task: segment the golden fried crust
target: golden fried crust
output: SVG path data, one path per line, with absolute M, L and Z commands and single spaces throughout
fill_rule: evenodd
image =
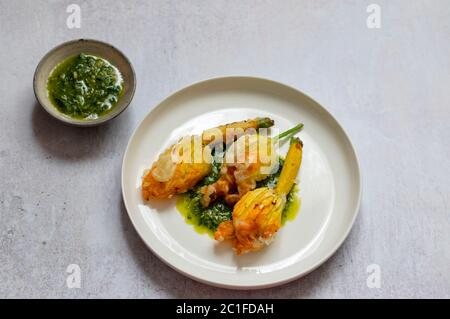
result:
M 221 223 L 219 225 L 214 235 L 215 239 L 219 241 L 230 240 L 234 239 L 234 228 L 232 220 L 228 220 Z
M 269 188 L 259 188 L 259 189 L 249 192 L 235 205 L 233 212 L 233 218 L 234 232 L 236 239 L 233 243 L 236 253 L 240 254 L 252 251 L 256 251 L 267 245 L 281 226 L 281 213 L 283 205 L 283 201 Z
M 165 152 L 161 154 L 150 170 L 145 175 L 142 182 L 142 195 L 144 200 L 148 200 L 152 197 L 162 199 L 171 197 L 176 194 L 183 193 L 192 188 L 203 178 L 210 172 L 211 164 L 206 161 L 202 163 L 178 163 L 172 175 L 173 166 L 167 169 L 165 164 L 173 149 L 170 146 Z M 268 118 L 257 118 L 255 119 L 223 125 L 216 128 L 204 131 L 202 135 L 202 143 L 204 147 L 210 142 L 214 142 L 213 134 L 218 130 L 226 142 L 227 128 L 241 128 L 243 133 L 246 129 L 252 128 L 271 127 L 274 123 L 272 119 Z M 161 170 L 165 176 L 161 179 Z M 233 139 L 240 137 L 233 135 Z M 193 153 L 195 148 L 191 148 Z M 195 144 L 194 140 L 190 142 Z M 170 174 L 166 173 L 170 170 Z
M 160 182 L 156 180 L 152 174 L 153 170 L 156 170 L 155 165 L 153 165 L 151 170 L 146 173 L 142 182 L 142 195 L 145 201 L 153 197 L 162 199 L 166 198 L 170 198 L 175 194 L 183 193 L 194 187 L 197 183 L 209 173 L 210 169 L 210 164 L 206 163 L 200 163 L 196 164 L 192 163 L 179 163 L 176 167 L 173 175 L 168 182 Z

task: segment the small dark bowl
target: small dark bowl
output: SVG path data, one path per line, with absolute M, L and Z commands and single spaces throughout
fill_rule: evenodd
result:
M 95 126 L 106 122 L 117 116 L 127 108 L 131 101 L 134 95 L 136 84 L 136 78 L 134 70 L 129 60 L 123 53 L 113 46 L 109 44 L 95 40 L 87 39 L 80 39 L 63 43 L 50 51 L 44 56 L 38 65 L 34 73 L 33 86 L 36 98 L 42 107 L 53 117 L 65 123 L 72 125 L 85 127 L 90 126 Z M 124 83 L 124 92 L 117 103 L 112 110 L 96 119 L 76 119 L 62 113 L 53 105 L 48 96 L 47 81 L 51 72 L 57 65 L 68 57 L 76 55 L 82 53 L 94 55 L 106 59 L 118 68 L 122 75 Z

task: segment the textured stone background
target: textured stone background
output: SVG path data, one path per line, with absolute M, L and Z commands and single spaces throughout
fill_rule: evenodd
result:
M 436 1 L 325 0 L 241 1 L 14 1 L 0 0 L 0 97 L 0 297 L 294 297 L 450 297 L 450 4 L 448 0 Z M 216 289 L 187 279 L 165 265 L 145 247 L 132 227 L 122 204 L 120 184 L 121 159 L 131 132 L 156 103 L 174 91 L 191 83 L 211 77 L 236 74 L 267 77 L 297 87 L 327 107 L 346 128 L 356 147 L 361 161 L 364 189 L 361 211 L 351 234 L 339 251 L 320 268 L 304 278 L 277 288 L 248 292 Z M 41 57 L 50 49 L 61 42 L 80 37 L 94 38 L 113 43 L 125 52 L 134 64 L 138 79 L 137 91 L 131 107 L 117 119 L 103 127 L 87 129 L 66 127 L 51 119 L 36 104 L 32 89 L 33 71 Z M 65 284 L 67 265 L 77 263 L 82 269 L 82 289 L 68 289 Z M 383 282 L 379 290 L 366 287 L 366 266 L 373 263 L 380 264 Z M 368 29 L 366 7 L 374 1 L 382 7 L 382 29 Z M 82 10 L 82 29 L 68 29 L 66 8 L 69 3 L 78 3 Z

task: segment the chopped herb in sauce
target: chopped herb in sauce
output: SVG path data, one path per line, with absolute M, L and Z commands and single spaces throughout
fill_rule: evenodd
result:
M 213 167 L 209 175 L 204 178 L 195 188 L 184 194 L 180 195 L 177 201 L 177 208 L 184 217 L 186 222 L 193 225 L 197 232 L 202 233 L 206 233 L 213 237 L 214 233 L 221 222 L 232 219 L 232 209 L 226 203 L 221 200 L 216 201 L 206 208 L 200 203 L 201 195 L 198 189 L 202 186 L 214 183 L 220 176 L 221 163 L 217 160 L 218 156 L 224 156 L 219 154 L 214 157 Z M 294 219 L 300 207 L 300 202 L 297 195 L 297 188 L 295 184 L 287 196 L 287 202 L 282 214 L 282 224 L 284 225 L 286 221 Z M 280 176 L 284 161 L 280 156 L 278 171 L 261 181 L 257 182 L 257 187 L 275 187 Z
M 213 155 L 212 162 L 212 168 L 210 173 L 200 181 L 196 187 L 196 189 L 197 189 L 202 186 L 212 184 L 218 180 L 220 176 L 220 170 L 221 170 L 224 153 L 221 153 Z
M 91 55 L 83 54 L 84 53 L 68 58 L 56 66 L 50 75 L 47 84 L 49 98 L 56 108 L 61 112 L 74 118 L 81 119 L 94 119 L 110 111 L 117 103 L 123 92 L 123 79 L 118 69 L 105 59 Z

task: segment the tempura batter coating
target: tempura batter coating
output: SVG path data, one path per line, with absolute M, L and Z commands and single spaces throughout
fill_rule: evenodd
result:
M 222 138 L 225 142 L 229 137 L 224 136 L 228 133 L 227 128 L 241 128 L 242 130 L 238 132 L 235 138 L 240 138 L 240 134 L 244 134 L 246 129 L 252 128 L 256 129 L 265 128 L 272 126 L 274 122 L 269 118 L 256 118 L 250 120 L 242 121 L 220 126 L 214 129 L 210 129 L 203 132 L 201 138 L 201 142 L 203 149 L 203 153 L 210 156 L 203 157 L 201 161 L 188 161 L 174 162 L 171 156 L 173 151 L 181 142 L 173 145 L 166 149 L 153 164 L 150 170 L 145 173 L 142 182 L 142 195 L 144 200 L 148 200 L 153 197 L 162 199 L 169 198 L 176 194 L 184 193 L 193 187 L 206 176 L 208 175 L 211 169 L 211 164 L 210 157 L 211 150 L 207 144 L 215 144 L 214 139 L 211 139 L 212 133 L 220 133 L 217 135 L 223 134 Z M 191 160 L 193 157 L 194 147 L 192 147 Z M 187 138 L 190 142 L 190 137 Z
M 278 169 L 278 159 L 274 150 L 275 146 L 272 143 L 272 139 L 268 137 L 259 135 L 241 136 L 226 152 L 234 155 L 229 158 L 225 157 L 225 162 L 221 169 L 221 177 L 213 184 L 204 186 L 199 190 L 202 194 L 202 204 L 206 207 L 218 197 L 223 197 L 227 203 L 231 206 L 238 200 L 248 192 L 256 188 L 256 183 L 266 178 Z
M 233 210 L 231 223 L 227 221 L 220 224 L 215 234 L 215 239 L 220 241 L 227 239 L 231 239 L 233 243 L 233 247 L 237 254 L 241 254 L 254 251 L 257 251 L 271 243 L 276 233 L 281 226 L 281 216 L 286 203 L 286 197 L 293 185 L 301 164 L 302 156 L 302 142 L 298 139 L 293 139 L 292 141 L 276 188 L 261 187 L 246 193 L 236 204 Z
M 175 194 L 183 193 L 194 187 L 201 179 L 208 175 L 211 169 L 211 164 L 206 162 L 200 163 L 182 163 L 175 164 L 174 171 L 170 179 L 165 182 L 158 181 L 155 177 L 155 172 L 159 163 L 157 160 L 152 166 L 152 167 L 145 175 L 142 182 L 142 195 L 144 200 L 148 200 L 152 197 L 159 198 L 170 198 Z M 171 147 L 164 152 L 166 155 L 171 152 Z

